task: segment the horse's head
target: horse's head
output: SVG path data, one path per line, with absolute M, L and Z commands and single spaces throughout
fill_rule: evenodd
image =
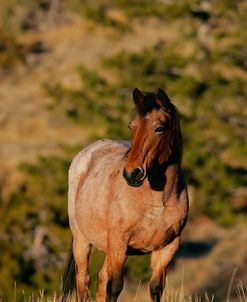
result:
M 129 126 L 132 133 L 132 138 L 131 147 L 127 155 L 127 160 L 123 171 L 123 175 L 128 184 L 132 186 L 140 186 L 143 182 L 147 174 L 147 170 L 152 168 L 156 164 L 161 166 L 171 160 L 175 162 L 180 162 L 182 150 L 182 140 L 178 112 L 176 108 L 171 102 L 167 95 L 163 90 L 159 89 L 157 94 L 153 93 L 143 93 L 136 88 L 133 92 L 133 97 L 137 113 Z

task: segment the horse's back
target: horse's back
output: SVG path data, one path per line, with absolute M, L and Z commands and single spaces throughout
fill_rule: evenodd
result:
M 91 144 L 83 149 L 76 155 L 72 161 L 69 171 L 69 181 L 71 180 L 70 179 L 87 172 L 89 168 L 91 162 L 93 158 L 93 156 L 100 156 L 104 158 L 105 155 L 109 155 L 108 151 L 109 152 L 113 153 L 113 157 L 115 152 L 119 153 L 120 152 L 124 154 L 125 151 L 127 151 L 130 145 L 129 141 L 116 141 L 105 139 L 101 139 L 103 140 L 96 141 L 95 143 Z

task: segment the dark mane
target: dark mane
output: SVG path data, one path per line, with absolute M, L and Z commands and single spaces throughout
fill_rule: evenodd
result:
M 137 114 L 141 116 L 145 116 L 146 114 L 150 112 L 154 109 L 158 109 L 161 107 L 157 104 L 156 99 L 156 94 L 151 92 L 143 92 L 144 99 L 145 101 L 140 104 L 137 109 Z
M 173 136 L 172 141 L 173 139 L 172 157 L 176 160 L 178 160 L 180 164 L 182 160 L 183 146 L 183 140 L 181 131 L 180 126 L 180 114 L 176 106 L 171 103 L 170 104 L 169 103 L 171 110 L 172 126 L 172 132 Z

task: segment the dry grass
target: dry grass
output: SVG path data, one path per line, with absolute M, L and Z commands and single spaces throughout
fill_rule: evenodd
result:
M 192 294 L 187 291 L 182 284 L 178 290 L 172 290 L 169 286 L 169 284 L 167 284 L 165 292 L 161 300 L 163 302 L 218 302 L 212 294 L 211 296 L 206 293 L 200 296 L 196 294 Z M 135 292 L 131 293 L 131 291 L 121 295 L 119 299 L 120 302 L 148 302 L 149 300 L 147 289 L 147 285 L 142 285 L 140 280 Z M 39 295 L 33 295 L 27 296 L 23 290 L 22 293 L 23 299 L 17 299 L 16 289 L 15 288 L 14 298 L 13 302 L 19 301 L 36 302 L 61 302 L 61 297 L 56 292 L 50 296 L 46 296 L 44 290 L 40 290 Z M 233 290 L 232 285 L 233 285 L 233 281 L 236 271 L 234 271 L 231 279 L 229 283 L 229 287 L 226 294 L 226 298 L 221 302 L 231 302 L 235 301 L 242 302 L 247 302 L 247 286 L 241 281 L 238 282 L 237 288 L 235 291 L 237 299 L 231 299 L 230 296 Z M 67 302 L 76 302 L 76 297 L 74 293 L 69 297 Z M 94 298 L 89 298 L 87 302 L 92 302 Z M 2 302 L 1 297 L 0 300 Z

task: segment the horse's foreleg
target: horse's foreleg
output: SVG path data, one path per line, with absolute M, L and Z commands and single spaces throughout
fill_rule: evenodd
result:
M 104 262 L 98 274 L 97 283 L 96 298 L 96 302 L 105 302 L 106 300 L 106 289 L 108 280 L 107 267 L 107 255 L 104 260 Z
M 170 243 L 163 248 L 152 253 L 151 262 L 152 272 L 152 276 L 150 282 L 150 289 L 151 301 L 154 302 L 160 302 L 160 298 L 162 294 L 163 290 L 165 286 L 165 280 L 167 269 L 175 254 L 180 244 L 180 237 L 181 236 L 177 237 Z
M 77 301 L 79 302 L 83 302 L 87 301 L 88 295 L 88 290 L 90 279 L 88 269 L 88 265 L 91 249 L 91 245 L 87 242 L 85 238 L 81 236 L 77 238 L 74 237 L 73 244 L 73 252 L 76 265 L 76 281 L 77 297 Z
M 106 259 L 107 259 L 107 273 L 108 279 L 106 289 L 106 301 L 109 302 L 113 302 L 117 301 L 117 299 L 122 290 L 123 286 L 123 267 L 126 260 L 126 246 L 123 246 L 123 242 L 119 240 L 120 239 L 115 237 L 110 240 L 108 240 L 108 251 Z

